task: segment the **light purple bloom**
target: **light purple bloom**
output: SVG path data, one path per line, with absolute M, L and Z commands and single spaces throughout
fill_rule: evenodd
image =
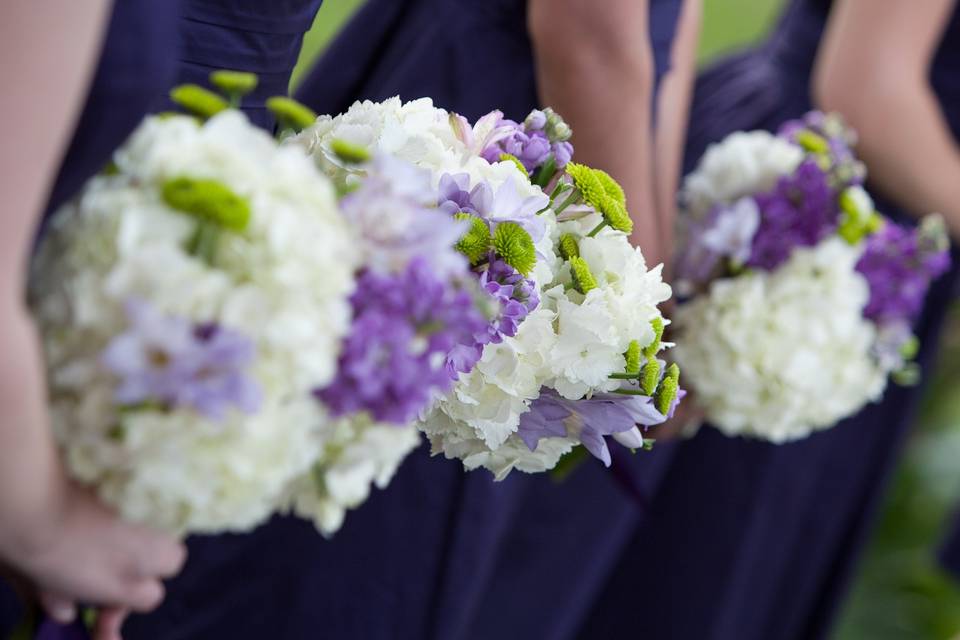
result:
M 502 222 L 514 222 L 524 228 L 536 243 L 544 237 L 546 227 L 543 220 L 537 213 L 549 206 L 549 197 L 542 193 L 525 197 L 521 194 L 516 181 L 510 176 L 496 191 L 486 182 L 480 182 L 467 194 L 470 181 L 466 174 L 446 175 L 441 177 L 440 190 L 439 209 L 450 214 L 461 211 L 473 214 L 488 221 L 492 227 Z
M 717 216 L 714 226 L 703 233 L 699 240 L 705 247 L 742 265 L 750 258 L 753 238 L 757 231 L 760 221 L 760 213 L 756 203 L 752 198 L 747 197 L 739 200 L 729 207 L 722 209 Z
M 507 153 L 516 157 L 531 176 L 553 156 L 557 169 L 563 169 L 572 157 L 574 147 L 566 140 L 552 138 L 549 130 L 549 119 L 545 112 L 535 109 L 522 124 L 503 118 L 501 111 L 493 112 L 483 118 L 500 117 L 493 129 L 497 134 L 488 137 L 480 152 L 481 156 L 491 162 L 499 162 L 501 154 Z
M 531 404 L 531 410 L 521 416 L 518 434 L 531 451 L 535 451 L 541 438 L 568 437 L 579 441 L 595 457 L 599 459 L 608 467 L 611 463 L 611 458 L 605 437 L 632 431 L 637 425 L 650 426 L 662 423 L 669 418 L 656 410 L 651 397 L 614 394 L 597 394 L 590 398 L 573 401 L 562 397 L 554 391 L 547 389 Z
M 864 311 L 864 316 L 881 324 L 898 323 L 912 324 L 921 310 L 931 281 L 945 272 L 950 267 L 950 255 L 946 245 L 933 239 L 925 242 L 925 235 L 920 229 L 911 228 L 888 221 L 882 229 L 867 239 L 865 252 L 858 263 L 857 270 L 864 275 L 870 286 L 870 299 Z
M 374 162 L 368 175 L 356 190 L 342 199 L 341 209 L 348 220 L 358 232 L 365 265 L 382 273 L 390 273 L 403 269 L 415 256 L 427 259 L 432 269 L 442 276 L 453 276 L 465 273 L 468 266 L 465 259 L 454 247 L 468 227 L 467 223 L 452 219 L 447 213 L 436 208 L 438 193 L 431 186 L 430 172 L 388 156 L 378 156 Z
M 801 118 L 783 123 L 777 135 L 798 145 L 801 133 L 805 131 L 815 134 L 827 142 L 827 151 L 824 155 L 829 165 L 826 170 L 835 189 L 841 190 L 849 186 L 862 184 L 866 176 L 865 166 L 855 157 L 853 148 L 856 143 L 856 133 L 844 124 L 843 120 L 834 114 L 827 115 L 820 111 L 810 111 Z
M 128 331 L 115 337 L 107 346 L 102 357 L 103 365 L 120 380 L 114 397 L 121 406 L 155 402 L 168 407 L 190 406 L 209 419 L 220 420 L 230 406 L 248 413 L 255 413 L 260 407 L 262 396 L 259 385 L 245 372 L 255 358 L 255 347 L 252 341 L 240 333 L 214 324 L 196 325 L 183 318 L 162 314 L 147 303 L 131 299 L 126 305 L 126 312 L 130 325 Z
M 331 385 L 314 393 L 336 416 L 367 410 L 377 421 L 404 424 L 417 417 L 436 393 L 447 392 L 454 381 L 446 367 L 448 356 L 458 344 L 471 344 L 474 335 L 484 330 L 488 320 L 479 312 L 469 291 L 457 288 L 445 279 L 439 279 L 425 259 L 415 258 L 402 273 L 387 275 L 368 270 L 359 277 L 357 289 L 352 298 L 354 321 L 340 357 L 337 376 Z

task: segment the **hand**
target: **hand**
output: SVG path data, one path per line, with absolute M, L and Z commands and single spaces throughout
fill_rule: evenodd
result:
M 160 580 L 175 575 L 181 568 L 186 556 L 184 546 L 172 538 L 145 527 L 124 522 L 102 504 L 91 492 L 66 480 L 61 507 L 44 516 L 10 521 L 13 526 L 6 527 L 0 538 L 0 557 L 23 577 L 39 595 L 40 603 L 51 618 L 64 624 L 75 619 L 77 601 L 107 606 L 97 625 L 97 639 L 119 638 L 119 629 L 127 610 L 147 612 L 159 605 L 165 594 Z

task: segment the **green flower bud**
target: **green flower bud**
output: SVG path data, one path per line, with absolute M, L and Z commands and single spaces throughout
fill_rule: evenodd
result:
M 916 386 L 921 381 L 921 370 L 918 364 L 914 362 L 910 362 L 905 364 L 902 368 L 893 372 L 891 376 L 893 381 L 899 386 L 908 387 Z
M 167 180 L 162 187 L 162 197 L 165 203 L 172 208 L 197 218 L 202 221 L 211 222 L 222 228 L 234 231 L 242 231 L 247 227 L 251 214 L 249 201 L 219 181 L 206 179 L 197 179 L 189 177 L 178 177 Z
M 604 190 L 607 195 L 615 200 L 624 208 L 626 208 L 626 198 L 625 193 L 621 185 L 605 171 L 598 169 L 593 169 L 594 174 L 602 185 Z
M 652 396 L 656 390 L 660 380 L 661 366 L 659 361 L 655 359 L 649 359 L 644 366 L 640 375 L 640 382 L 641 388 L 646 395 Z
M 573 283 L 576 290 L 585 295 L 597 287 L 596 281 L 586 261 L 582 258 L 578 256 L 574 256 L 569 259 Z
M 623 354 L 626 361 L 625 372 L 628 374 L 639 374 L 640 368 L 640 358 L 642 352 L 638 341 L 634 340 L 629 343 L 627 351 Z
M 194 84 L 185 84 L 174 88 L 170 93 L 171 100 L 184 109 L 202 119 L 208 119 L 220 112 L 229 108 L 229 104 L 220 96 L 213 92 Z
M 817 154 L 825 154 L 829 153 L 830 147 L 828 141 L 820 135 L 809 130 L 804 129 L 797 133 L 797 142 L 806 151 Z
M 918 354 L 920 345 L 919 340 L 915 335 L 911 335 L 909 339 L 903 343 L 900 348 L 900 355 L 905 360 L 913 360 Z
M 492 244 L 495 251 L 504 261 L 525 276 L 529 275 L 536 263 L 536 252 L 533 241 L 529 233 L 516 223 L 510 222 L 504 222 L 499 224 L 494 232 Z
M 564 142 L 569 140 L 572 136 L 572 130 L 558 113 L 548 106 L 543 111 L 546 117 L 545 133 L 551 142 Z
M 368 150 L 362 146 L 351 143 L 341 139 L 333 139 L 330 144 L 330 149 L 337 157 L 341 161 L 348 164 L 363 164 L 369 162 L 372 156 Z
M 919 225 L 918 234 L 918 247 L 922 253 L 937 253 L 949 250 L 949 236 L 944 219 L 940 214 L 931 214 L 924 217 Z
M 453 217 L 458 220 L 465 220 L 470 222 L 470 228 L 456 244 L 456 249 L 465 255 L 472 264 L 476 264 L 488 255 L 491 245 L 491 236 L 488 224 L 480 218 L 471 214 L 460 212 Z
M 560 237 L 558 249 L 560 254 L 563 259 L 568 260 L 573 257 L 580 257 L 580 252 L 576 236 L 571 233 L 565 233 Z
M 671 371 L 676 365 L 671 365 L 671 367 L 666 375 L 661 382 L 654 397 L 654 404 L 656 409 L 663 414 L 667 414 L 677 396 L 679 389 L 679 379 L 670 375 Z M 676 371 L 678 376 L 680 372 Z
M 644 356 L 648 358 L 653 358 L 660 350 L 662 343 L 662 338 L 665 326 L 662 317 L 656 317 L 650 322 L 654 332 L 654 339 L 643 351 Z
M 314 111 L 293 99 L 281 96 L 276 96 L 266 100 L 266 107 L 276 118 L 283 129 L 291 129 L 298 132 L 312 125 L 318 117 Z
M 632 232 L 633 227 L 633 223 L 626 209 L 614 198 L 610 196 L 605 196 L 602 201 L 600 211 L 606 223 L 614 229 L 628 234 Z
M 239 99 L 255 90 L 259 83 L 259 79 L 257 75 L 252 73 L 228 70 L 220 70 L 210 73 L 210 83 L 233 100 L 238 103 Z
M 595 173 L 591 168 L 581 164 L 571 162 L 566 165 L 567 174 L 572 178 L 575 187 L 585 202 L 600 212 L 603 202 L 607 195 L 603 185 Z
M 520 160 L 515 156 L 511 154 L 507 153 L 501 153 L 499 157 L 499 161 L 504 162 L 509 162 L 513 163 L 524 177 L 525 178 L 530 177 L 528 172 Z

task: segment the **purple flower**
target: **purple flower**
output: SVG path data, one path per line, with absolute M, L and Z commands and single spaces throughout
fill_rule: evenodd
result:
M 562 169 L 572 159 L 573 147 L 566 139 L 569 135 L 558 137 L 554 131 L 555 125 L 551 118 L 559 121 L 559 117 L 554 114 L 549 114 L 543 111 L 535 110 L 527 118 L 524 123 L 519 123 L 503 118 L 501 112 L 493 112 L 500 117 L 494 129 L 498 134 L 489 138 L 479 154 L 490 162 L 499 162 L 501 154 L 507 153 L 516 157 L 530 174 L 546 164 L 552 156 L 558 169 Z M 494 114 L 488 114 L 487 119 Z
M 760 224 L 754 237 L 752 254 L 747 262 L 748 266 L 769 270 L 775 269 L 788 259 L 794 248 L 802 246 L 813 246 L 836 229 L 839 209 L 837 192 L 830 186 L 828 176 L 818 165 L 814 159 L 804 160 L 792 175 L 782 177 L 772 192 L 757 195 L 755 199 L 761 213 Z
M 462 211 L 473 214 L 486 220 L 493 226 L 502 222 L 515 222 L 526 230 L 535 243 L 542 239 L 546 228 L 543 219 L 536 214 L 549 205 L 549 197 L 542 193 L 523 197 L 514 178 L 508 178 L 496 191 L 486 182 L 481 182 L 467 193 L 470 182 L 468 174 L 446 174 L 441 177 L 438 207 L 441 211 L 451 214 Z
M 946 271 L 950 265 L 950 256 L 944 242 L 938 242 L 925 233 L 923 228 L 910 228 L 888 221 L 882 229 L 867 239 L 864 253 L 857 265 L 857 270 L 864 275 L 870 286 L 870 299 L 863 313 L 866 317 L 881 324 L 912 323 L 920 312 L 931 281 Z
M 856 135 L 837 114 L 825 114 L 819 111 L 811 111 L 800 119 L 788 121 L 781 126 L 777 135 L 803 148 L 823 160 L 834 187 L 839 190 L 855 185 L 861 185 L 866 177 L 865 167 L 855 156 L 853 148 L 856 143 Z
M 482 329 L 474 334 L 472 340 L 456 346 L 447 358 L 447 368 L 451 377 L 456 379 L 460 373 L 469 372 L 482 356 L 484 346 L 488 344 L 498 344 L 506 337 L 515 336 L 522 322 L 539 304 L 540 300 L 533 281 L 525 278 L 521 274 L 501 260 L 493 260 L 480 276 L 480 287 L 491 297 L 496 309 L 494 316 Z
M 438 278 L 425 259 L 415 257 L 402 273 L 390 275 L 367 271 L 359 277 L 357 289 L 351 299 L 354 319 L 350 334 L 345 341 L 339 362 L 337 377 L 330 386 L 316 391 L 315 395 L 337 416 L 367 410 L 377 421 L 404 424 L 415 418 L 427 405 L 436 393 L 443 393 L 451 387 L 453 380 L 446 367 L 448 355 L 458 345 L 471 343 L 474 335 L 484 330 L 487 321 L 477 308 L 469 291 L 456 288 L 446 280 Z
M 260 386 L 245 372 L 255 358 L 255 346 L 251 340 L 238 332 L 214 324 L 196 325 L 183 318 L 164 315 L 145 302 L 130 299 L 125 306 L 130 325 L 128 331 L 115 337 L 107 346 L 102 357 L 103 365 L 121 380 L 114 397 L 120 405 L 134 405 L 146 402 L 155 402 L 172 407 L 190 406 L 212 421 L 221 419 L 231 405 L 247 413 L 256 413 L 262 401 Z
M 637 425 L 650 426 L 662 423 L 668 418 L 656 410 L 651 397 L 614 394 L 597 394 L 590 398 L 573 401 L 564 398 L 552 390 L 546 389 L 537 400 L 532 403 L 531 410 L 521 416 L 518 434 L 531 451 L 536 451 L 540 438 L 559 437 L 568 437 L 579 441 L 594 456 L 610 467 L 611 459 L 605 437 L 617 434 L 629 435 Z
M 428 259 L 431 268 L 443 276 L 463 274 L 468 266 L 464 257 L 454 247 L 467 228 L 466 223 L 452 219 L 445 210 L 436 210 L 438 192 L 431 188 L 429 171 L 387 156 L 380 156 L 375 161 L 368 175 L 357 190 L 344 197 L 341 203 L 342 212 L 358 232 L 365 265 L 384 274 L 403 269 L 416 255 Z

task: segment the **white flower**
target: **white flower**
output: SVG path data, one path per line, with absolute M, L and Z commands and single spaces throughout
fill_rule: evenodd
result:
M 783 266 L 772 272 L 754 272 L 712 283 L 708 293 L 677 309 L 676 321 L 683 334 L 674 352 L 686 379 L 695 390 L 712 423 L 729 435 L 746 435 L 779 442 L 805 437 L 815 430 L 828 428 L 881 396 L 888 373 L 871 354 L 876 336 L 875 326 L 861 315 L 869 294 L 867 282 L 855 269 L 860 251 L 833 237 L 812 248 L 799 248 Z
M 803 160 L 804 153 L 801 148 L 766 131 L 735 132 L 722 141 L 709 147 L 695 170 L 685 178 L 681 198 L 688 213 L 695 218 L 702 218 L 713 206 L 731 204 L 744 197 L 770 190 L 780 177 L 791 174 Z
M 753 239 L 759 227 L 760 221 L 760 210 L 753 198 L 746 197 L 738 200 L 730 206 L 720 211 L 715 226 L 707 230 L 698 238 L 690 238 L 694 242 L 699 241 L 704 247 L 721 256 L 727 256 L 739 265 L 744 265 L 751 255 Z
M 332 186 L 297 148 L 282 148 L 237 112 L 224 112 L 202 125 L 188 117 L 148 118 L 116 156 L 117 175 L 94 178 L 79 198 L 58 213 L 36 257 L 31 280 L 31 300 L 43 338 L 50 379 L 50 400 L 54 427 L 72 474 L 97 487 L 101 496 L 127 517 L 180 533 L 249 529 L 272 514 L 289 482 L 309 469 L 320 453 L 327 418 L 310 391 L 329 382 L 334 376 L 340 341 L 348 329 L 355 261 L 352 234 L 339 212 Z M 128 329 L 123 305 L 131 299 L 143 300 L 160 313 L 180 317 L 196 325 L 215 324 L 242 334 L 254 344 L 257 353 L 249 373 L 263 392 L 262 408 L 252 415 L 232 410 L 221 423 L 204 419 L 191 408 L 121 410 L 113 400 L 118 381 L 101 363 L 101 354 L 113 338 Z M 214 266 L 184 249 L 198 227 L 197 219 L 166 205 L 161 190 L 169 180 L 183 177 L 216 181 L 249 203 L 250 219 L 243 232 L 221 231 Z
M 382 489 L 386 488 L 403 460 L 421 442 L 418 432 L 409 426 L 400 426 L 374 423 L 362 417 L 334 421 L 325 439 L 326 448 L 317 464 L 293 483 L 290 492 L 290 509 L 299 516 L 313 520 L 318 529 L 325 535 L 332 535 L 341 527 L 347 510 L 355 508 L 367 500 L 372 485 Z

